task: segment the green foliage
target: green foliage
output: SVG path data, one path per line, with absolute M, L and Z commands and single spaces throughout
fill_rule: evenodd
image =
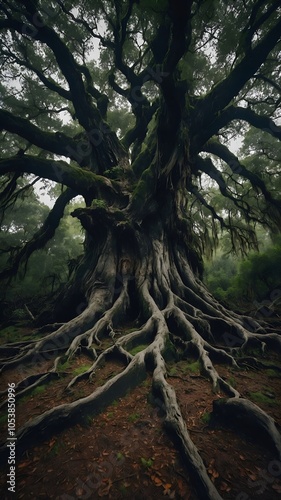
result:
M 186 366 L 186 370 L 193 372 L 191 373 L 196 373 L 200 372 L 200 362 L 198 361 L 196 361 L 192 363 L 187 363 Z
M 145 349 L 148 345 L 149 344 L 143 344 L 139 345 L 135 347 L 129 351 L 131 355 L 132 354 L 134 356 Z
M 92 202 L 91 206 L 94 208 L 106 208 L 107 206 L 106 202 L 102 199 L 94 199 Z
M 266 299 L 273 303 L 277 296 L 274 291 L 280 289 L 281 281 L 281 237 L 275 236 L 273 242 L 267 244 L 260 253 L 254 252 L 250 253 L 247 258 L 242 260 L 230 255 L 219 255 L 211 261 L 207 262 L 205 268 L 205 281 L 208 287 L 217 299 L 222 300 L 231 305 L 235 304 L 240 306 L 241 304 L 247 302 L 248 304 Z
M 207 261 L 205 265 L 205 280 L 207 285 L 210 290 L 218 300 L 227 300 L 227 294 L 232 293 L 231 286 L 232 280 L 236 275 L 238 271 L 237 266 L 237 260 L 234 256 L 230 255 L 221 255 L 216 257 L 211 261 Z
M 251 398 L 254 402 L 259 403 L 267 404 L 271 406 L 279 405 L 278 404 L 278 402 L 269 397 L 265 394 L 259 391 L 255 391 L 257 392 L 250 392 L 249 394 L 250 400 Z
M 13 117 L 7 129 L 4 118 L 0 134 L 1 158 L 12 158 L 23 153 L 50 163 L 60 157 L 67 157 L 77 174 L 77 192 L 86 195 L 79 182 L 89 168 L 117 181 L 124 178 L 117 145 L 126 148 L 128 155 L 124 164 L 131 165 L 135 178 L 129 187 L 129 174 L 122 187 L 130 204 L 130 217 L 137 222 L 164 205 L 159 191 L 180 188 L 174 199 L 182 198 L 177 209 L 190 224 L 190 247 L 210 255 L 217 242 L 220 228 L 227 226 L 232 237 L 229 241 L 236 251 L 256 248 L 255 230 L 258 222 L 272 232 L 280 229 L 280 214 L 270 199 L 280 200 L 280 148 L 277 144 L 278 128 L 269 130 L 264 125 L 253 127 L 250 119 L 237 120 L 231 117 L 231 106 L 247 107 L 261 118 L 267 116 L 274 120 L 279 118 L 280 90 L 277 77 L 280 72 L 279 46 L 273 42 L 267 60 L 261 60 L 258 67 L 246 82 L 239 70 L 240 61 L 268 36 L 276 22 L 277 5 L 270 11 L 272 2 L 209 0 L 191 2 L 191 12 L 182 32 L 181 3 L 166 0 L 106 1 L 83 0 L 74 6 L 72 2 L 51 2 L 53 14 L 44 13 L 44 1 L 34 2 L 48 29 L 35 28 L 37 38 L 16 28 L 19 22 L 31 24 L 25 7 L 19 14 L 16 2 L 9 2 L 9 7 L 2 9 L 4 22 L 1 34 L 1 111 Z M 58 290 L 69 278 L 69 265 L 84 251 L 76 220 L 68 218 L 67 212 L 52 242 L 31 256 L 27 274 L 14 281 L 6 293 L 1 291 L 0 300 L 13 301 L 14 309 L 20 310 L 25 302 L 35 305 L 34 297 L 39 299 Z M 242 263 L 224 257 L 207 272 L 206 283 L 219 300 L 236 303 L 246 298 L 261 300 L 276 284 L 280 277 L 274 270 L 273 262 L 280 267 L 279 247 L 266 256 L 252 255 Z M 5 204 L 5 217 L 0 235 L 0 271 L 9 264 L 7 257 L 9 248 L 14 255 L 31 239 L 48 215 L 48 208 L 41 203 L 32 186 L 22 193 L 20 189 L 36 181 L 26 172 L 16 180 L 18 198 L 14 206 Z M 100 127 L 101 117 L 112 129 L 105 133 L 107 139 L 75 163 L 73 156 L 48 145 L 48 138 L 55 143 L 60 135 L 76 141 L 79 150 L 85 146 L 89 126 Z M 233 162 L 204 150 L 210 135 L 232 147 L 234 140 L 243 144 L 238 154 L 249 175 L 245 175 L 241 169 L 232 171 Z M 162 149 L 159 131 L 166 118 L 174 123 L 169 103 L 170 96 L 180 96 L 179 104 L 182 108 L 177 126 L 184 133 L 168 134 L 167 143 Z M 211 158 L 217 175 L 197 164 L 197 154 Z M 38 129 L 38 135 L 17 130 L 17 122 L 24 119 Z M 42 188 L 57 199 L 61 188 L 60 179 L 55 187 L 45 180 Z M 93 208 L 117 207 L 108 200 L 98 198 L 93 201 Z M 166 84 L 152 73 L 168 69 Z M 60 44 L 47 43 L 46 32 L 55 39 L 60 38 Z M 13 175 L 5 173 L 1 176 L 5 187 Z M 183 178 L 190 167 L 185 183 L 181 183 L 178 175 Z M 229 122 L 224 115 L 230 110 Z M 167 148 L 167 159 L 161 150 Z M 252 173 L 259 177 L 254 183 Z M 95 196 L 105 196 L 101 190 Z M 48 177 L 46 171 L 39 174 Z
M 77 258 L 82 253 L 82 237 L 79 222 L 71 217 L 69 213 L 75 205 L 71 204 L 66 210 L 66 214 L 54 236 L 43 249 L 31 254 L 26 272 L 21 267 L 17 278 L 13 280 L 8 288 L 2 287 L 0 293 L 0 301 L 5 299 L 8 303 L 14 303 L 6 310 L 6 316 L 15 319 L 28 319 L 27 311 L 21 306 L 28 304 L 32 313 L 36 313 L 36 303 L 40 304 L 40 298 L 54 292 L 68 279 L 69 273 L 68 263 Z M 18 201 L 14 208 L 6 209 L 0 233 L 0 248 L 19 247 L 31 240 L 35 232 L 40 228 L 50 209 L 40 201 L 34 190 L 30 188 L 24 197 Z M 8 253 L 0 253 L 0 271 L 9 266 Z
M 134 414 L 129 415 L 128 420 L 132 423 L 136 422 L 140 417 L 140 414 L 136 413 L 132 413 Z
M 76 368 L 73 372 L 74 376 L 80 375 L 81 374 L 85 372 L 90 369 L 92 365 L 88 364 L 84 364 L 86 365 L 82 365 Z
M 178 361 L 177 363 L 172 365 L 168 365 L 168 371 L 169 375 L 173 376 L 179 374 L 187 374 L 188 372 L 195 373 L 200 373 L 201 366 L 199 360 L 194 360 L 196 361 L 190 360 L 181 360 L 183 361 Z
M 205 412 L 200 416 L 202 417 L 200 417 L 203 423 L 207 425 L 210 423 L 211 417 L 211 413 L 209 412 Z
M 70 369 L 71 364 L 69 360 L 68 360 L 64 361 L 65 362 L 59 364 L 57 368 L 58 373 L 66 371 Z
M 22 326 L 16 326 L 11 325 L 6 327 L 1 330 L 0 331 L 0 344 L 9 342 L 9 343 L 27 340 L 29 339 L 33 339 L 37 336 L 36 335 L 32 333 L 24 331 L 23 330 Z
M 30 393 L 29 397 L 31 397 L 42 394 L 46 390 L 48 386 L 46 385 L 40 385 L 42 386 L 38 386 Z
M 168 372 L 170 376 L 173 376 L 177 374 L 177 368 L 176 366 L 172 366 L 171 369 L 170 367 Z
M 146 459 L 142 457 L 141 458 L 140 460 L 143 467 L 147 469 L 152 467 L 154 462 L 154 459 L 152 458 Z

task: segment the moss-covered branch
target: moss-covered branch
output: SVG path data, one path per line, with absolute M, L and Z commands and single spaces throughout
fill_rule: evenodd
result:
M 16 134 L 38 147 L 59 155 L 65 156 L 75 160 L 77 159 L 77 154 L 73 157 L 72 151 L 76 151 L 77 143 L 73 138 L 69 137 L 62 133 L 54 133 L 46 132 L 34 125 L 27 119 L 15 116 L 7 110 L 0 110 L 0 128 Z
M 41 159 L 31 156 L 25 155 L 22 157 L 17 157 L 7 158 L 0 160 L 0 176 L 12 172 L 28 173 L 60 183 L 72 189 L 76 192 L 86 197 L 98 197 L 101 195 L 108 196 L 117 198 L 119 189 L 118 184 L 104 177 L 71 165 L 63 161 L 58 161 Z

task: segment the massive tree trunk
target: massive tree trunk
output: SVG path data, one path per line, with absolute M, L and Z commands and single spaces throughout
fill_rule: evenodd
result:
M 273 420 L 254 404 L 239 397 L 239 392 L 222 378 L 213 365 L 213 361 L 228 364 L 238 369 L 243 363 L 243 359 L 236 356 L 252 345 L 258 346 L 263 350 L 268 345 L 280 350 L 281 340 L 277 334 L 269 333 L 255 321 L 226 310 L 209 293 L 200 280 L 201 262 L 193 248 L 191 236 L 180 227 L 179 215 L 175 211 L 167 193 L 166 204 L 148 214 L 142 224 L 129 224 L 118 216 L 118 212 L 99 207 L 79 208 L 72 214 L 80 219 L 87 232 L 85 257 L 78 267 L 66 294 L 74 308 L 72 291 L 78 286 L 85 299 L 82 303 L 76 303 L 74 318 L 34 343 L 11 345 L 1 348 L 2 357 L 6 354 L 8 358 L 2 365 L 2 371 L 23 367 L 26 363 L 39 364 L 50 358 L 55 361 L 51 370 L 21 380 L 17 387 L 17 398 L 24 396 L 36 387 L 57 378 L 59 364 L 82 352 L 92 359 L 92 367 L 84 373 L 73 378 L 66 389 L 70 390 L 81 381 L 91 377 L 101 363 L 112 357 L 120 360 L 124 365 L 124 369 L 88 396 L 70 403 L 55 407 L 30 421 L 19 430 L 17 436 L 17 451 L 21 454 L 32 444 L 90 415 L 94 415 L 145 379 L 147 373 L 153 373 L 152 390 L 165 413 L 164 425 L 175 439 L 193 475 L 200 498 L 219 499 L 220 495 L 209 477 L 202 459 L 191 439 L 181 412 L 174 389 L 167 381 L 165 360 L 176 361 L 194 356 L 200 360 L 201 374 L 209 380 L 215 393 L 219 391 L 226 396 L 214 409 L 214 413 L 219 419 L 226 413 L 230 422 L 238 415 L 241 424 L 250 420 L 251 425 L 263 430 L 274 449 L 277 457 L 281 458 L 281 440 Z M 132 332 L 119 336 L 116 329 L 129 322 L 135 326 Z M 112 338 L 112 345 L 99 353 L 100 342 L 105 337 Z M 135 357 L 129 352 L 138 345 L 145 346 Z M 5 461 L 7 449 L 4 444 L 1 450 L 1 459 Z
M 49 317 L 64 323 L 46 326 L 35 333 L 36 339 L 0 346 L 1 373 L 17 373 L 16 397 L 18 401 L 38 387 L 59 380 L 63 364 L 81 353 L 91 359 L 91 368 L 68 381 L 65 391 L 73 391 L 83 380 L 91 379 L 100 367 L 110 359 L 118 359 L 123 369 L 84 397 L 53 407 L 25 423 L 17 432 L 17 451 L 19 457 L 31 446 L 66 427 L 102 412 L 111 402 L 134 388 L 150 374 L 152 381 L 151 389 L 164 415 L 163 424 L 181 452 L 185 463 L 192 472 L 200 500 L 221 498 L 191 437 L 176 393 L 167 375 L 167 362 L 194 359 L 199 360 L 201 375 L 209 381 L 214 393 L 213 419 L 232 424 L 238 420 L 242 429 L 249 426 L 265 436 L 277 459 L 281 459 L 280 435 L 273 419 L 256 405 L 241 396 L 236 388 L 219 373 L 218 364 L 226 364 L 237 370 L 245 365 L 265 369 L 269 366 L 247 354 L 250 348 L 280 352 L 281 337 L 266 324 L 228 310 L 212 297 L 202 282 L 203 237 L 216 237 L 219 229 L 229 230 L 233 247 L 252 248 L 257 243 L 251 221 L 276 232 L 281 228 L 281 204 L 276 190 L 268 188 L 276 174 L 265 149 L 269 166 L 261 174 L 247 162 L 244 166 L 225 145 L 226 140 L 221 129 L 235 120 L 242 120 L 280 139 L 281 131 L 276 122 L 280 100 L 269 102 L 266 98 L 273 88 L 281 90 L 275 79 L 278 56 L 276 48 L 280 40 L 281 20 L 274 21 L 280 2 L 242 2 L 246 18 L 242 27 L 239 11 L 231 16 L 237 27 L 232 48 L 225 67 L 221 62 L 225 53 L 225 30 L 221 32 L 215 14 L 230 16 L 231 7 L 224 1 L 212 6 L 209 25 L 208 2 L 187 2 L 183 0 L 150 3 L 131 0 L 123 2 L 84 2 L 80 9 L 57 2 L 59 9 L 56 15 L 42 15 L 41 2 L 27 0 L 23 2 L 5 1 L 1 11 L 0 27 L 14 48 L 9 51 L 5 41 L 3 54 L 4 80 L 8 82 L 23 69 L 21 94 L 26 98 L 23 106 L 15 99 L 3 99 L 4 109 L 0 109 L 0 125 L 12 138 L 0 161 L 0 174 L 5 180 L 0 198 L 3 211 L 18 199 L 17 180 L 21 174 L 33 174 L 65 186 L 45 222 L 30 241 L 13 250 L 12 265 L 0 274 L 0 278 L 11 278 L 35 250 L 42 248 L 55 233 L 67 203 L 78 194 L 84 197 L 86 207 L 73 211 L 86 231 L 85 254 L 51 312 Z M 107 123 L 109 99 L 99 88 L 104 88 L 127 100 L 124 110 L 131 106 L 134 124 L 121 141 Z M 108 72 L 96 80 L 92 51 L 95 39 L 110 53 Z M 48 91 L 44 100 L 41 92 L 32 112 L 25 117 L 35 87 L 30 87 L 27 100 L 24 87 L 30 79 L 30 72 Z M 201 180 L 204 176 L 216 184 L 226 204 L 226 209 L 210 197 Z M 74 123 L 68 127 L 60 119 L 41 122 L 40 115 L 67 112 Z M 208 63 L 209 49 L 216 48 L 216 37 L 220 50 L 217 55 L 218 76 Z M 48 103 L 49 92 L 59 98 L 58 111 Z M 271 85 L 255 89 L 253 82 L 260 76 Z M 6 463 L 8 447 L 3 443 L 0 449 L 0 461 Z M 269 108 L 268 116 L 261 116 L 259 104 L 264 102 Z M 201 226 L 190 218 L 199 214 L 206 217 Z M 268 77 L 258 73 L 269 61 L 271 57 Z M 106 24 L 105 34 L 98 33 L 98 19 Z M 6 393 L 3 389 L 1 409 L 7 410 Z M 118 110 L 120 100 L 113 97 L 111 110 Z M 57 123 L 61 123 L 62 131 L 54 132 Z M 35 370 L 25 375 L 25 365 Z M 130 331 L 119 330 L 130 323 Z M 46 361 L 53 363 L 46 369 Z

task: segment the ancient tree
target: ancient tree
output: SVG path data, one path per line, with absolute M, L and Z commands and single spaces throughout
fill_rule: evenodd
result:
M 281 348 L 281 337 L 265 323 L 227 310 L 210 295 L 202 282 L 202 254 L 215 244 L 220 231 L 229 231 L 234 249 L 245 251 L 256 246 L 255 227 L 260 224 L 275 232 L 280 229 L 281 200 L 277 189 L 280 94 L 278 79 L 281 64 L 279 46 L 281 35 L 280 2 L 259 0 L 228 2 L 222 1 L 117 0 L 74 2 L 27 0 L 4 0 L 0 6 L 2 92 L 0 113 L 2 152 L 0 163 L 1 185 L 1 206 L 3 210 L 17 199 L 20 178 L 27 177 L 26 191 L 34 176 L 61 184 L 61 192 L 40 230 L 20 248 L 13 249 L 9 266 L 0 273 L 3 281 L 11 279 L 37 249 L 41 248 L 52 238 L 70 201 L 79 195 L 85 200 L 73 213 L 85 230 L 84 254 L 76 265 L 66 286 L 50 307 L 48 322 L 59 323 L 35 340 L 1 347 L 1 372 L 18 369 L 28 363 L 38 366 L 37 374 L 23 379 L 17 385 L 18 398 L 32 388 L 56 378 L 60 364 L 82 352 L 92 359 L 92 366 L 87 372 L 73 378 L 66 389 L 71 390 L 80 380 L 93 376 L 98 366 L 112 355 L 124 362 L 123 370 L 85 398 L 52 408 L 18 430 L 18 450 L 24 450 L 36 437 L 55 432 L 62 425 L 95 413 L 144 379 L 147 372 L 152 373 L 152 390 L 165 410 L 164 424 L 176 438 L 204 498 L 220 498 L 188 433 L 175 393 L 166 375 L 166 359 L 184 359 L 191 354 L 200 359 L 201 373 L 211 382 L 214 392 L 225 394 L 216 409 L 217 414 L 241 415 L 265 431 L 280 458 L 281 440 L 273 419 L 251 402 L 241 397 L 237 390 L 224 380 L 214 366 L 214 361 L 240 368 L 246 360 L 249 366 L 256 361 L 247 355 L 247 350 L 254 346 L 262 351 Z M 248 156 L 237 158 L 232 145 L 237 138 L 247 144 Z M 53 355 L 53 367 L 46 373 L 40 371 L 40 365 L 47 357 Z M 101 352 L 99 347 L 105 336 L 111 339 L 111 345 Z M 117 330 L 128 322 L 132 325 L 131 331 L 120 335 Z M 134 356 L 128 351 L 139 345 L 147 346 Z

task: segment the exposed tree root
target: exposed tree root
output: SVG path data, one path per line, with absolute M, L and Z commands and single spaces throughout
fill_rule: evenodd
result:
M 93 391 L 89 396 L 53 408 L 26 423 L 17 433 L 17 450 L 19 455 L 38 441 L 62 429 L 97 413 L 145 379 L 148 371 L 153 371 L 152 391 L 161 401 L 161 409 L 165 412 L 164 425 L 173 437 L 196 481 L 199 497 L 213 500 L 222 499 L 209 476 L 203 461 L 189 434 L 178 404 L 176 394 L 172 386 L 168 384 L 165 361 L 173 356 L 179 360 L 191 356 L 199 361 L 201 374 L 210 381 L 214 392 L 222 392 L 228 398 L 215 401 L 213 414 L 215 419 L 227 418 L 229 422 L 233 421 L 256 428 L 264 433 L 281 459 L 281 438 L 272 418 L 251 402 L 241 398 L 239 392 L 221 377 L 212 362 L 222 363 L 238 370 L 246 364 L 258 368 L 273 368 L 281 372 L 279 367 L 266 365 L 246 355 L 249 346 L 259 347 L 262 352 L 268 347 L 281 350 L 281 337 L 275 332 L 266 333 L 266 325 L 261 326 L 255 321 L 228 311 L 215 301 L 193 273 L 179 252 L 174 252 L 166 246 L 163 239 L 153 240 L 153 249 L 134 271 L 134 287 L 130 286 L 129 274 L 123 273 L 119 293 L 105 288 L 104 282 L 108 276 L 114 276 L 113 267 L 114 258 L 109 258 L 110 270 L 103 274 L 108 256 L 103 256 L 99 275 L 95 274 L 87 308 L 75 318 L 38 341 L 2 347 L 1 352 L 7 361 L 2 361 L 2 371 L 18 367 L 26 363 L 39 364 L 47 359 L 55 359 L 50 371 L 26 377 L 16 385 L 17 398 L 28 394 L 36 387 L 58 377 L 60 364 L 83 352 L 93 361 L 92 366 L 85 372 L 72 378 L 66 386 L 66 390 L 73 390 L 79 382 L 94 377 L 97 368 L 113 358 L 120 360 L 124 366 L 121 372 Z M 117 335 L 116 330 L 132 306 L 142 325 L 132 331 Z M 0 450 L 0 461 L 6 460 L 7 448 L 4 443 Z M 142 351 L 134 356 L 129 352 L 137 346 L 142 346 Z M 102 341 L 107 337 L 113 344 L 102 349 Z M 7 402 L 1 404 L 2 409 Z
M 235 422 L 235 426 L 239 425 L 243 429 L 255 435 L 258 433 L 262 433 L 264 438 L 265 436 L 269 443 L 276 451 L 280 461 L 281 457 L 281 437 L 276 427 L 273 419 L 269 416 L 255 404 L 248 400 L 241 398 L 236 397 L 226 400 L 223 399 L 214 401 L 214 412 L 215 416 L 223 419 L 229 426 Z
M 83 421 L 87 415 L 94 415 L 100 412 L 115 399 L 124 395 L 128 389 L 130 390 L 146 378 L 146 372 L 143 352 L 139 353 L 132 361 L 128 367 L 119 374 L 115 376 L 103 385 L 97 389 L 89 396 L 73 402 L 55 407 L 30 421 L 21 428 L 17 435 L 17 450 L 20 456 L 26 449 L 38 442 L 38 436 L 40 436 L 40 440 L 45 438 L 57 431 L 79 421 Z M 7 449 L 5 445 L 0 448 L 0 462 L 3 462 L 7 453 Z
M 58 374 L 52 371 L 49 372 L 28 377 L 17 384 L 15 388 L 17 401 L 21 398 L 30 394 L 35 388 L 48 383 L 58 378 Z M 0 410 L 6 407 L 8 403 L 7 399 L 0 404 Z

